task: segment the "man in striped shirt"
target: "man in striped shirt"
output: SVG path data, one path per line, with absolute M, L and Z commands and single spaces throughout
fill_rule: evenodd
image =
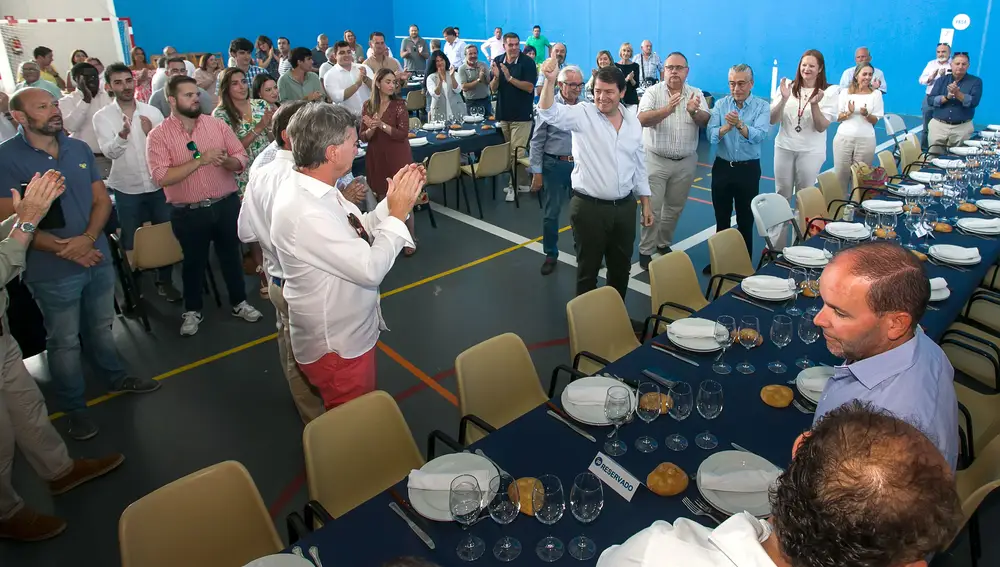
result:
M 232 306 L 232 315 L 251 322 L 259 320 L 262 314 L 247 303 L 237 226 L 240 204 L 234 175 L 248 166 L 248 157 L 239 139 L 221 120 L 201 114 L 197 83 L 187 76 L 171 77 L 166 88 L 172 114 L 147 135 L 147 159 L 154 184 L 163 187 L 167 202 L 174 206 L 171 217 L 172 229 L 184 253 L 182 274 L 185 308 L 181 330 L 182 337 L 195 334 L 202 319 L 202 288 L 208 260 L 209 244 L 213 243 Z

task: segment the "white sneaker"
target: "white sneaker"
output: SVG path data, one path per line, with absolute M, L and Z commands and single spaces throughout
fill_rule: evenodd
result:
M 191 336 L 197 333 L 199 325 L 202 320 L 202 314 L 199 312 L 193 311 L 189 311 L 182 314 L 183 322 L 179 333 L 183 336 Z
M 511 187 L 506 187 L 505 190 L 506 195 L 505 197 L 505 201 L 508 202 L 514 202 L 515 200 L 515 196 L 514 189 Z
M 232 316 L 239 317 L 249 322 L 255 322 L 261 318 L 262 314 L 247 302 L 244 301 L 232 308 Z
M 518 191 L 522 193 L 526 193 L 531 191 L 531 189 L 530 185 L 519 185 L 518 187 Z

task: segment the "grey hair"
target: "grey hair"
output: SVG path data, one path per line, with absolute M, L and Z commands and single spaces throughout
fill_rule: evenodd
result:
M 744 63 L 740 63 L 731 67 L 729 72 L 738 73 L 749 73 L 751 81 L 754 79 L 754 75 L 752 67 L 748 64 Z
M 28 61 L 23 61 L 19 66 L 19 73 L 23 73 L 25 66 L 32 65 L 39 69 L 40 72 L 40 67 L 36 61 L 32 60 L 26 60 Z
M 336 48 L 331 46 L 326 50 L 325 55 L 328 59 L 332 56 L 336 56 Z
M 566 77 L 568 73 L 573 72 L 580 74 L 582 80 L 583 75 L 582 70 L 578 66 L 574 65 L 567 65 L 561 69 L 559 73 L 557 78 L 558 82 L 565 82 L 567 77 Z
M 358 118 L 343 106 L 317 102 L 306 105 L 297 111 L 290 121 L 287 129 L 288 137 L 293 140 L 292 150 L 295 163 L 298 168 L 310 169 L 318 167 L 327 162 L 326 149 L 331 146 L 339 146 L 346 140 L 348 131 L 357 127 Z

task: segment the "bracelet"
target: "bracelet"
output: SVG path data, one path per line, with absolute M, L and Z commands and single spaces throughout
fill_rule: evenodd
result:
M 91 235 L 87 232 L 85 232 L 81 235 L 85 236 L 93 242 L 91 243 L 96 243 L 96 238 Z

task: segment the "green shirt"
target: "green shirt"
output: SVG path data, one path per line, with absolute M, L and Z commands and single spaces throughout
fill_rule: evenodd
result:
M 525 41 L 525 44 L 534 48 L 536 52 L 535 59 L 534 57 L 535 62 L 540 64 L 548 58 L 548 47 L 551 45 L 549 41 L 544 35 L 540 35 L 538 38 L 530 37 Z
M 278 79 L 279 99 L 280 102 L 285 102 L 297 100 L 304 100 L 306 96 L 314 92 L 324 93 L 325 98 L 323 86 L 317 74 L 313 72 L 306 73 L 302 83 L 297 82 L 290 71 L 285 73 Z

